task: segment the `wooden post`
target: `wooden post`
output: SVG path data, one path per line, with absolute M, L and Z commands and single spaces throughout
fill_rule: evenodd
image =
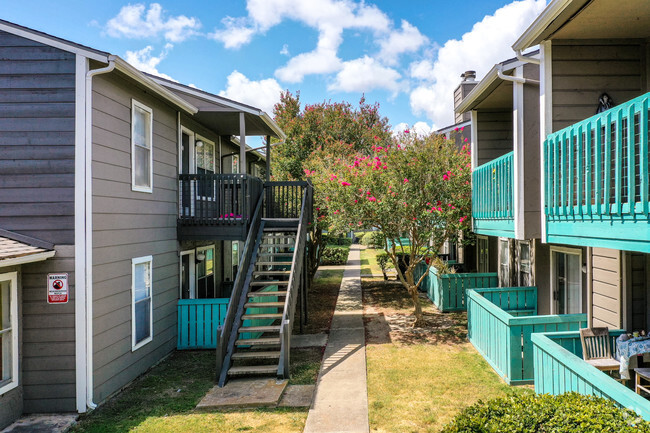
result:
M 239 173 L 242 174 L 246 174 L 247 170 L 246 169 L 247 166 L 246 161 L 246 136 L 245 119 L 245 115 L 244 111 L 239 113 L 240 139 L 240 150 Z
M 266 181 L 268 182 L 270 181 L 271 169 L 271 145 L 270 147 L 271 136 L 267 134 L 266 139 Z

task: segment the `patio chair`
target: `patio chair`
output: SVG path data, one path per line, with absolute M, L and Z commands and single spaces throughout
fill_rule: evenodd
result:
M 609 334 L 608 328 L 604 327 L 595 327 L 580 329 L 580 336 L 582 347 L 584 360 L 591 365 L 604 372 L 620 371 L 620 363 L 613 358 L 611 351 L 611 340 Z M 615 378 L 620 382 L 625 383 L 625 379 Z

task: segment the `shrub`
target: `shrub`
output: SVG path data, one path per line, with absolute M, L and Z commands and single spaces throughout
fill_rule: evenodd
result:
M 379 266 L 382 272 L 385 281 L 389 279 L 386 272 L 388 268 L 393 268 L 391 259 L 390 258 L 386 252 L 383 252 L 376 255 L 376 259 Z
M 369 231 L 364 234 L 361 240 L 362 245 L 372 248 L 381 249 L 379 248 L 384 248 L 385 241 L 385 237 L 382 231 Z
M 504 397 L 477 403 L 465 409 L 456 416 L 453 421 L 443 428 L 442 433 L 480 432 L 522 433 L 529 432 L 575 433 L 582 432 L 650 432 L 650 423 L 643 420 L 635 413 L 627 409 L 618 408 L 612 401 L 601 398 L 581 395 L 576 393 L 569 393 L 557 396 L 530 394 Z
M 327 246 L 328 245 L 333 245 L 348 246 L 352 245 L 352 243 L 353 239 L 344 237 L 327 235 L 323 235 L 323 238 Z
M 344 265 L 346 264 L 349 251 L 349 247 L 339 246 L 333 246 L 327 245 L 323 251 L 321 257 L 321 265 Z

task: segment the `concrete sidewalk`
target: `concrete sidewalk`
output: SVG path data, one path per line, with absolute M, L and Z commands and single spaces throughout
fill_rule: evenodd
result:
M 358 245 L 352 245 L 344 273 L 322 365 L 320 370 L 314 398 L 308 416 L 304 432 L 309 433 L 349 432 L 364 433 L 369 431 L 366 368 L 365 343 L 360 272 L 360 251 Z

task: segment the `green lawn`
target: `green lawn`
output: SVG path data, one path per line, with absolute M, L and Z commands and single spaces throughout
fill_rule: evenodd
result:
M 381 249 L 375 249 L 367 248 L 361 250 L 360 254 L 361 274 L 371 274 L 374 276 L 382 277 L 382 273 L 381 269 L 377 263 L 376 256 L 384 251 Z
M 443 314 L 438 312 L 429 301 L 423 302 L 427 326 L 423 329 L 412 329 L 408 320 L 413 308 L 404 289 L 398 285 L 364 281 L 364 303 L 366 308 L 368 393 L 369 403 L 369 419 L 372 432 L 437 432 L 462 409 L 478 401 L 513 393 L 532 392 L 529 387 L 508 387 L 466 340 L 466 317 L 465 313 Z
M 198 432 L 231 432 L 242 431 L 265 432 L 302 432 L 308 409 L 275 409 L 241 410 L 207 413 L 195 412 L 194 408 L 198 402 L 214 384 L 214 351 L 180 351 L 173 354 L 117 396 L 91 413 L 81 417 L 80 421 L 70 432 L 105 433 L 130 432 L 173 433 Z M 299 382 L 307 382 L 306 377 L 310 377 L 309 368 L 303 369 L 304 365 L 301 360 L 310 360 L 312 356 L 303 352 L 292 353 L 296 361 L 291 368 Z

